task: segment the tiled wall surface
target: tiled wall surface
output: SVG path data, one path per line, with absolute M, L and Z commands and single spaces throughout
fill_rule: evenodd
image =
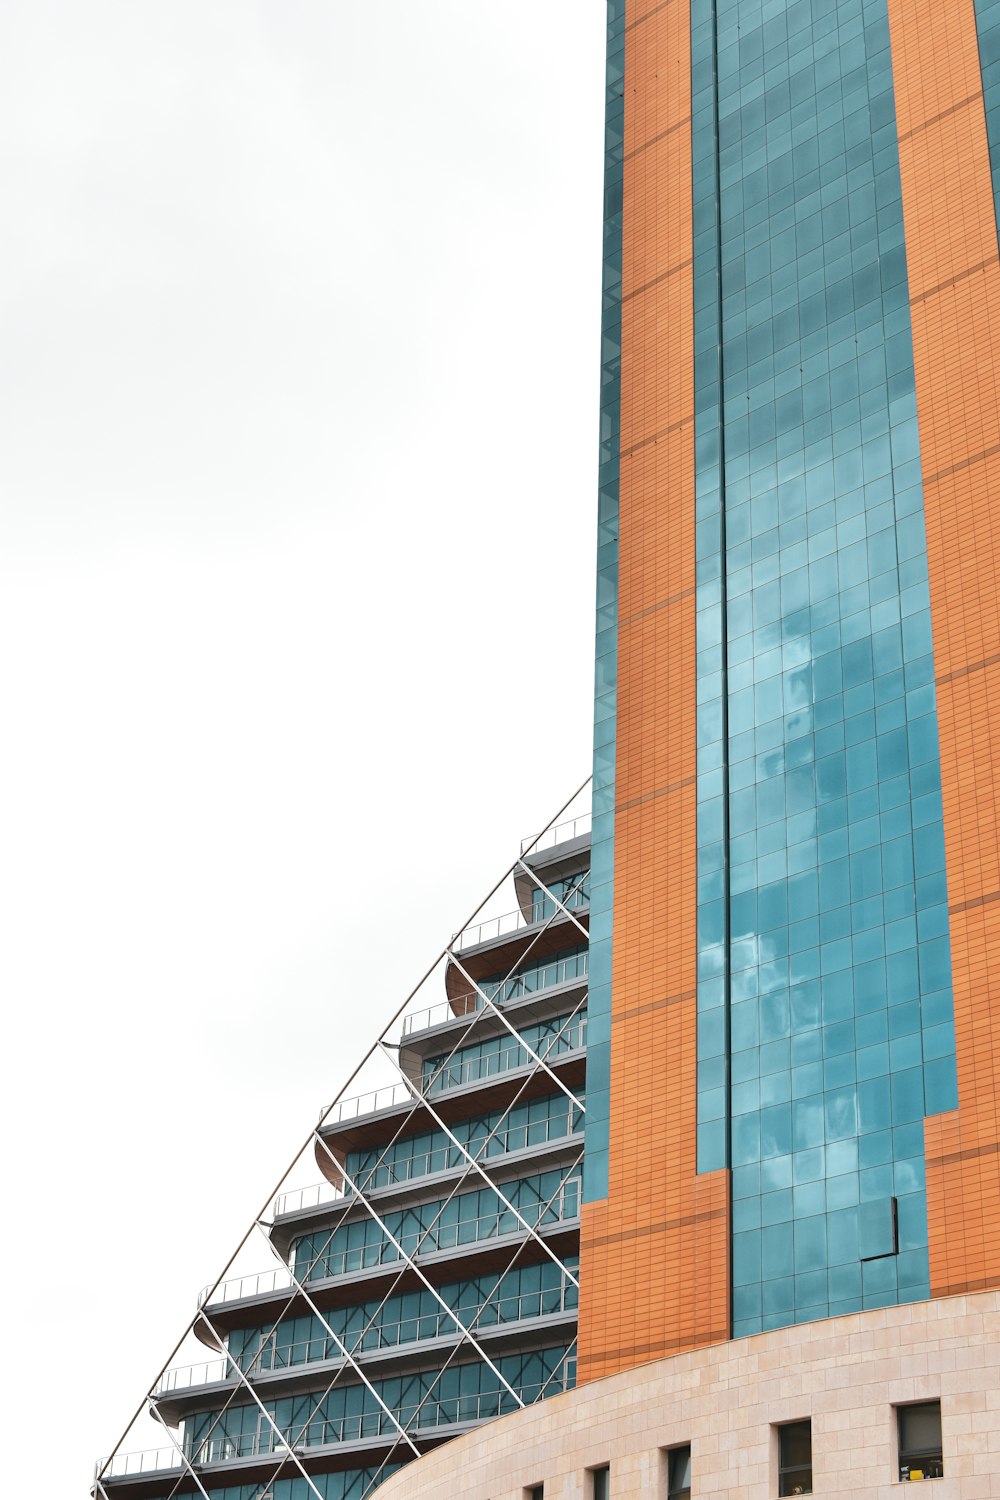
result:
M 1000 262 L 973 0 L 889 0 L 923 475 L 940 740 L 958 1067 L 958 1110 L 927 1119 L 926 1142 L 932 1295 L 1000 1284 L 1000 684 L 1000 409 L 997 372 L 1000 359 Z
M 994 1292 L 872 1311 L 775 1331 L 658 1361 L 551 1399 L 493 1423 L 417 1461 L 382 1487 L 379 1500 L 523 1500 L 526 1487 L 543 1484 L 545 1500 L 588 1500 L 590 1468 L 610 1463 L 610 1493 L 614 1500 L 664 1496 L 662 1449 L 692 1444 L 692 1500 L 772 1500 L 777 1491 L 771 1424 L 811 1417 L 813 1426 L 813 1494 L 891 1500 L 903 1493 L 897 1481 L 894 1404 L 941 1399 L 945 1478 L 924 1483 L 935 1500 L 975 1500 L 1000 1495 L 1000 1295 Z
M 729 1330 L 727 1174 L 696 1175 L 696 819 L 693 362 L 690 17 L 687 4 L 632 0 L 626 5 L 623 221 L 618 664 L 608 1198 L 583 1205 L 579 1379 L 586 1381 L 662 1354 L 723 1338 Z

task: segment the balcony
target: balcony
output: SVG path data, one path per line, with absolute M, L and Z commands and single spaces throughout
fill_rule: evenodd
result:
M 517 1409 L 517 1403 L 506 1389 L 482 1393 L 412 1402 L 396 1410 L 394 1418 L 380 1409 L 358 1415 L 311 1421 L 295 1433 L 279 1436 L 262 1421 L 252 1433 L 214 1435 L 191 1446 L 187 1458 L 194 1469 L 236 1469 L 270 1460 L 284 1460 L 287 1477 L 290 1452 L 306 1458 L 344 1446 L 363 1449 L 393 1447 L 400 1438 L 400 1425 L 417 1441 L 455 1435 L 473 1426 Z M 176 1480 L 183 1468 L 182 1456 L 172 1447 L 116 1455 L 112 1460 L 100 1459 L 95 1467 L 95 1482 L 99 1475 L 103 1481 Z M 575 1383 L 575 1356 L 569 1355 L 546 1382 L 523 1387 L 520 1395 L 525 1406 L 573 1387 Z
M 385 1268 L 395 1270 L 405 1264 L 408 1257 L 418 1261 L 459 1251 L 472 1255 L 499 1240 L 514 1240 L 527 1232 L 513 1211 L 503 1208 L 496 1212 L 459 1223 L 439 1224 L 425 1232 L 417 1245 L 405 1246 L 403 1256 L 392 1242 L 386 1239 L 340 1251 L 327 1251 L 303 1268 L 296 1267 L 296 1276 L 311 1289 L 314 1285 Z M 282 1266 L 258 1274 L 236 1278 L 202 1290 L 198 1305 L 215 1307 L 282 1294 L 294 1296 L 295 1286 L 290 1272 Z M 530 1205 L 519 1211 L 522 1219 L 539 1232 L 578 1225 L 581 1179 L 573 1176 L 564 1182 L 551 1203 Z
M 552 826 L 541 835 L 534 838 L 528 837 L 521 840 L 521 855 L 530 850 L 529 858 L 543 853 L 561 844 L 571 842 L 577 839 L 590 836 L 592 829 L 592 813 L 585 813 L 574 819 Z
M 504 1008 L 564 987 L 568 989 L 586 983 L 589 968 L 588 955 L 585 950 L 572 959 L 564 958 L 552 963 L 541 963 L 536 972 L 511 976 L 500 985 L 482 986 L 492 1003 Z M 470 995 L 444 1001 L 403 1017 L 402 1033 L 404 1038 L 442 1026 L 455 1023 L 484 1009 L 485 1001 L 482 994 L 477 991 Z
M 340 1328 L 337 1335 L 353 1357 L 363 1361 L 416 1348 L 423 1352 L 433 1345 L 450 1346 L 464 1337 L 463 1330 L 469 1330 L 479 1341 L 488 1341 L 503 1333 L 545 1320 L 544 1326 L 576 1318 L 576 1288 L 567 1280 L 559 1287 L 507 1295 L 476 1309 L 456 1309 L 454 1317 L 443 1309 L 399 1319 L 375 1322 L 359 1336 L 356 1330 Z M 254 1353 L 239 1357 L 240 1369 L 251 1379 L 308 1371 L 313 1366 L 335 1367 L 345 1362 L 336 1339 L 325 1334 L 282 1346 L 272 1333 Z M 218 1359 L 167 1370 L 152 1393 L 157 1399 L 191 1395 L 209 1386 L 234 1384 L 236 1379 L 230 1360 Z

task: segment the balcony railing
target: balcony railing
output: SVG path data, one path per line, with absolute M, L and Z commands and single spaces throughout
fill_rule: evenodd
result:
M 286 1453 L 398 1435 L 397 1422 L 410 1432 L 418 1435 L 426 1430 L 482 1422 L 517 1409 L 517 1404 L 506 1389 L 492 1392 L 411 1401 L 396 1410 L 395 1420 L 381 1409 L 347 1417 L 313 1420 L 299 1430 L 279 1436 L 261 1420 L 253 1432 L 231 1435 L 219 1434 L 189 1445 L 189 1462 L 195 1467 L 263 1457 L 283 1457 Z M 112 1459 L 99 1459 L 95 1467 L 95 1479 L 104 1471 L 104 1478 L 179 1472 L 183 1459 L 173 1447 L 117 1455 Z M 520 1394 L 525 1406 L 575 1386 L 576 1358 L 571 1352 L 545 1382 L 535 1382 L 521 1387 Z
M 467 927 L 453 938 L 452 947 L 454 951 L 461 952 L 487 942 L 494 942 L 545 922 L 557 914 L 562 915 L 551 896 L 546 897 L 544 892 L 538 891 L 539 900 L 545 903 L 540 912 L 533 901 L 531 914 L 527 918 L 522 910 L 518 909 Z M 586 911 L 590 901 L 577 890 L 570 899 L 560 898 L 560 905 L 572 911 Z
M 592 813 L 587 813 L 552 827 L 536 839 L 530 836 L 521 840 L 521 854 L 530 849 L 533 854 L 542 852 L 557 845 L 591 833 L 592 829 Z
M 374 1166 L 353 1167 L 348 1158 L 348 1170 L 360 1192 L 405 1185 L 417 1179 L 466 1166 L 468 1160 L 457 1147 L 448 1144 Z M 555 1140 L 567 1138 L 583 1128 L 582 1115 L 571 1131 L 568 1127 L 567 1115 L 562 1115 L 499 1129 L 490 1142 L 484 1161 L 494 1162 L 500 1157 L 535 1146 L 543 1146 Z M 274 1211 L 276 1217 L 328 1203 L 348 1201 L 344 1193 L 325 1181 L 281 1196 L 275 1200 Z M 469 1139 L 465 1144 L 471 1155 L 478 1155 L 486 1143 L 485 1135 Z M 585 1032 L 585 1022 L 574 1024 L 575 1046 L 581 1045 L 580 1034 Z M 485 1059 L 467 1059 L 465 1066 Z M 428 1093 L 439 1092 L 437 1082 Z M 452 1067 L 450 1063 L 444 1071 L 450 1074 Z M 568 1042 L 564 1051 L 574 1050 Z M 452 1078 L 446 1086 L 456 1086 Z M 491 1071 L 478 1076 L 492 1076 Z M 524 1064 L 529 1061 L 525 1053 Z
M 576 1311 L 577 1290 L 566 1280 L 559 1287 L 504 1296 L 479 1308 L 457 1308 L 456 1315 L 462 1325 L 476 1334 L 538 1318 Z M 461 1336 L 456 1320 L 442 1309 L 430 1312 L 401 1319 L 379 1321 L 364 1331 L 348 1327 L 335 1328 L 338 1336 L 352 1354 L 376 1352 L 402 1347 L 413 1343 Z M 325 1334 L 286 1345 L 279 1344 L 273 1334 L 264 1341 L 263 1346 L 235 1357 L 243 1373 L 250 1375 L 284 1371 L 311 1364 L 338 1361 L 344 1358 L 336 1340 Z M 201 1364 L 167 1370 L 153 1393 L 158 1396 L 195 1389 L 235 1378 L 228 1360 L 211 1360 Z
M 589 965 L 589 955 L 585 952 L 571 957 L 539 965 L 538 969 L 527 974 L 515 974 L 496 987 L 493 993 L 484 985 L 486 992 L 497 1005 L 504 1005 L 574 982 L 580 983 L 586 981 Z M 425 1009 L 403 1017 L 403 1035 L 410 1035 L 473 1014 L 484 1007 L 483 996 L 477 991 L 470 995 L 457 997 L 452 1001 L 443 1001 Z M 550 979 L 546 977 L 551 971 L 555 977 Z M 575 970 L 581 965 L 582 973 Z
M 438 1428 L 476 1423 L 517 1410 L 517 1403 L 507 1390 L 491 1392 L 413 1401 L 397 1409 L 396 1421 L 386 1412 L 379 1409 L 360 1414 L 328 1419 L 316 1419 L 280 1440 L 271 1429 L 262 1426 L 251 1432 L 233 1435 L 215 1435 L 191 1450 L 192 1463 L 196 1466 L 269 1456 L 275 1452 L 283 1453 L 288 1445 L 297 1452 L 313 1448 L 398 1436 L 399 1424 L 412 1434 Z M 572 1376 L 570 1369 L 546 1384 L 536 1383 L 521 1389 L 522 1399 L 527 1405 L 571 1386 Z
M 275 1218 L 300 1212 L 307 1209 L 345 1200 L 345 1191 L 325 1180 L 304 1188 L 279 1195 L 275 1200 L 273 1210 Z
M 290 1291 L 293 1286 L 292 1279 L 286 1268 L 276 1268 L 272 1270 L 224 1281 L 214 1288 L 205 1287 L 199 1296 L 199 1306 L 205 1306 L 211 1294 L 212 1305 L 222 1304 L 270 1294 L 277 1291 Z
M 337 1124 L 371 1114 L 381 1110 L 397 1106 L 413 1098 L 412 1094 L 405 1084 L 400 1083 L 338 1101 L 321 1111 L 324 1127 Z
M 524 1046 L 510 1038 L 510 1046 L 500 1051 L 440 1064 L 438 1072 L 425 1080 L 424 1093 L 431 1097 L 449 1089 L 488 1079 L 529 1065 L 532 1061 Z M 586 1044 L 587 1017 L 581 1016 L 566 1025 L 559 1036 L 555 1033 L 536 1042 L 531 1049 L 550 1066 L 561 1061 L 571 1053 L 584 1051 Z
M 326 1250 L 302 1267 L 296 1264 L 296 1274 L 300 1280 L 311 1282 L 332 1279 L 351 1273 L 397 1262 L 408 1255 L 418 1258 L 441 1251 L 480 1244 L 489 1240 L 518 1232 L 523 1226 L 513 1211 L 503 1208 L 497 1212 L 456 1223 L 438 1224 L 420 1234 L 418 1245 L 406 1243 L 414 1238 L 410 1233 L 402 1237 L 403 1255 L 390 1240 L 384 1239 L 338 1251 Z M 563 1184 L 551 1203 L 519 1207 L 520 1218 L 535 1229 L 578 1218 L 579 1213 L 580 1179 L 572 1178 Z
M 162 1448 L 158 1449 L 116 1454 L 112 1459 L 105 1458 L 97 1460 L 94 1473 L 95 1481 L 104 1470 L 104 1478 L 116 1478 L 153 1473 L 179 1470 L 182 1466 L 182 1459 L 175 1448 Z
M 166 1370 L 154 1389 L 153 1396 L 162 1396 L 177 1392 L 195 1389 L 208 1384 L 218 1383 L 226 1380 L 232 1368 L 229 1361 L 223 1358 L 187 1366 L 170 1368 Z
M 502 1209 L 496 1213 L 454 1224 L 441 1224 L 424 1234 L 418 1249 L 406 1247 L 407 1235 L 402 1241 L 406 1255 L 420 1257 L 443 1250 L 470 1246 L 516 1232 L 524 1227 L 511 1210 Z M 400 1261 L 400 1253 L 390 1241 L 382 1239 L 371 1244 L 337 1252 L 326 1251 L 303 1267 L 296 1265 L 297 1279 L 312 1283 Z M 205 1306 L 210 1292 L 213 1306 L 293 1289 L 292 1275 L 282 1267 L 257 1274 L 233 1279 L 202 1291 L 198 1305 Z M 519 1211 L 522 1219 L 536 1229 L 549 1227 L 556 1223 L 574 1221 L 579 1217 L 580 1178 L 573 1177 L 564 1182 L 551 1203 L 522 1206 Z

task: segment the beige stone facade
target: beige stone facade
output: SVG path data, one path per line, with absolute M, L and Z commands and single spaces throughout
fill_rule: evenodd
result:
M 642 1365 L 487 1424 L 414 1462 L 379 1489 L 380 1500 L 526 1500 L 525 1490 L 544 1484 L 544 1500 L 592 1500 L 592 1469 L 609 1463 L 612 1500 L 667 1495 L 665 1449 L 690 1443 L 692 1451 L 692 1500 L 702 1496 L 771 1500 L 778 1495 L 776 1423 L 812 1418 L 814 1494 L 899 1499 L 895 1405 L 940 1398 L 945 1478 L 923 1481 L 935 1500 L 1000 1496 L 1000 1293 L 992 1291 L 861 1313 L 732 1341 Z

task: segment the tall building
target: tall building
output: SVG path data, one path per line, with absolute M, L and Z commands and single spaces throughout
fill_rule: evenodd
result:
M 378 1483 L 387 1499 L 522 1500 L 523 1496 L 881 1494 L 890 1483 L 939 1478 L 955 1495 L 1000 1495 L 1000 759 L 1000 258 L 994 185 L 1000 163 L 1000 3 L 995 0 L 609 0 L 593 821 L 555 825 L 511 869 L 514 916 L 479 915 L 442 954 L 435 1010 L 406 1008 L 374 1060 L 400 1073 L 393 1093 L 337 1103 L 314 1138 L 324 1185 L 278 1201 L 267 1231 L 283 1266 L 265 1282 L 215 1286 L 194 1325 L 222 1359 L 210 1373 L 166 1374 L 152 1400 L 174 1443 L 155 1461 L 118 1454 L 99 1472 L 94 1494 L 249 1500 L 359 1499 Z

